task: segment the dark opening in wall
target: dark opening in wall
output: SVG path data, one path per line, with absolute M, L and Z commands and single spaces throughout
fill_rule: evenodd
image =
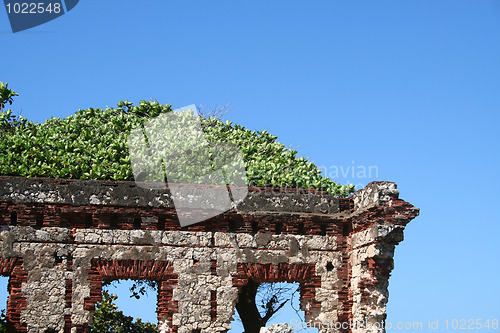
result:
M 71 223 L 73 220 L 70 214 L 63 213 L 62 212 L 60 216 L 59 227 L 67 228 L 66 227 L 72 226 Z
M 327 235 L 327 226 L 326 224 L 322 224 L 321 226 L 320 235 L 325 236 Z
M 254 221 L 251 223 L 252 235 L 253 235 L 257 234 L 259 230 L 259 226 L 258 222 Z
M 118 229 L 118 217 L 114 215 L 110 217 L 110 229 Z
M 157 229 L 160 230 L 165 230 L 165 219 L 164 217 L 160 217 L 158 218 L 158 222 Z
M 343 236 L 349 236 L 352 231 L 352 223 L 348 222 L 346 222 L 343 226 Z
M 17 226 L 17 212 L 12 212 L 10 215 L 10 225 L 13 226 Z
M 217 315 L 217 291 L 215 290 L 211 290 L 210 293 L 210 299 L 211 309 L 210 313 L 211 317 L 211 321 L 216 321 Z
M 331 263 L 333 262 L 327 262 L 327 263 L 326 267 L 327 271 L 332 271 L 334 268 L 333 264 Z
M 60 256 L 56 254 L 54 254 L 55 263 L 59 264 L 63 262 L 63 258 L 64 260 L 63 256 Z
M 73 256 L 70 254 L 69 253 L 66 257 L 66 265 L 67 265 L 66 269 L 71 270 L 73 269 Z
M 282 233 L 282 229 L 283 225 L 282 223 L 276 223 L 275 226 L 275 234 L 277 234 L 277 235 Z
M 303 235 L 305 234 L 305 230 L 304 223 L 300 222 L 302 223 L 298 223 L 297 230 L 297 231 L 299 235 Z
M 37 229 L 41 229 L 43 226 L 44 217 L 43 214 L 39 213 L 38 212 L 35 216 L 35 228 Z
M 93 226 L 93 219 L 92 214 L 85 214 L 84 217 L 84 222 L 85 228 L 92 228 Z
M 236 222 L 234 221 L 229 221 L 228 226 L 229 232 L 234 232 L 232 233 L 236 232 Z
M 133 224 L 133 228 L 136 229 L 141 229 L 141 224 L 142 222 L 140 217 L 135 217 L 137 218 L 134 218 Z
M 254 302 L 261 317 L 265 316 L 266 310 L 270 304 L 275 304 L 275 310 L 284 303 L 282 307 L 278 309 L 265 326 L 267 327 L 275 324 L 286 323 L 290 326 L 295 329 L 295 332 L 308 333 L 318 333 L 318 328 L 305 328 L 306 326 L 304 311 L 300 310 L 300 300 L 299 283 L 283 282 L 277 282 L 275 283 L 263 283 L 258 286 L 256 297 Z M 234 319 L 230 324 L 232 328 L 227 333 L 241 333 L 245 332 L 244 326 L 241 317 L 235 307 L 233 318 Z M 244 297 L 243 296 L 240 290 L 240 297 Z

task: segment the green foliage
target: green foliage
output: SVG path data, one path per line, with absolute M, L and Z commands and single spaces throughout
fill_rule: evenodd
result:
M 7 331 L 7 321 L 6 316 L 5 309 L 2 309 L 0 313 L 0 333 L 6 333 Z
M 163 106 L 155 102 L 143 102 L 138 106 L 132 106 L 127 102 L 120 102 L 117 109 L 108 108 L 104 110 L 91 108 L 84 110 L 80 110 L 75 114 L 64 119 L 52 118 L 41 124 L 15 119 L 8 113 L 0 114 L 0 174 L 30 177 L 40 176 L 58 178 L 133 180 L 127 143 L 127 137 L 131 130 L 151 118 L 170 110 L 170 106 Z
M 12 104 L 12 100 L 14 96 L 18 96 L 18 94 L 8 88 L 8 83 L 4 83 L 0 81 L 0 112 L 1 112 L 7 103 Z
M 64 119 L 52 118 L 41 124 L 28 121 L 21 117 L 13 117 L 10 111 L 0 113 L 0 174 L 30 177 L 42 177 L 88 179 L 134 180 L 132 171 L 127 140 L 131 130 L 159 115 L 172 111 L 171 106 L 152 101 L 141 101 L 136 107 L 127 101 L 120 101 L 117 108 L 96 109 L 92 108 L 81 110 Z M 238 125 L 211 117 L 206 119 L 200 118 L 208 142 L 230 142 L 238 145 L 243 154 L 249 185 L 260 186 L 272 186 L 319 189 L 344 197 L 353 191 L 353 187 L 340 185 L 321 175 L 321 171 L 304 157 L 297 157 L 297 151 L 289 149 L 275 140 L 278 138 L 265 131 L 252 131 Z
M 149 323 L 143 323 L 139 318 L 134 321 L 133 317 L 125 316 L 121 310 L 120 312 L 114 302 L 118 297 L 115 295 L 110 295 L 107 291 L 103 291 L 103 298 L 96 306 L 93 319 L 93 323 L 90 328 L 90 332 L 101 333 L 106 333 L 110 332 L 117 333 L 153 333 L 157 332 L 156 325 Z
M 204 130 L 210 142 L 230 142 L 238 145 L 242 152 L 244 157 L 249 185 L 256 186 L 273 186 L 299 188 L 320 189 L 336 195 L 345 196 L 354 191 L 354 186 L 344 186 L 336 183 L 328 178 L 321 175 L 321 170 L 306 158 L 297 156 L 297 151 L 287 148 L 281 143 L 276 141 L 277 137 L 265 131 L 252 131 L 229 121 L 224 122 L 214 118 L 202 119 Z

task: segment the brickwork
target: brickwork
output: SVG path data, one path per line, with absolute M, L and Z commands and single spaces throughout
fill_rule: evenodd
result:
M 308 321 L 326 324 L 319 332 L 383 332 L 375 327 L 371 330 L 335 328 L 334 324 L 352 321 L 377 322 L 384 320 L 389 275 L 392 268 L 395 245 L 402 240 L 405 225 L 418 214 L 418 210 L 399 198 L 395 184 L 387 182 L 372 183 L 349 198 L 340 199 L 318 191 L 260 188 L 250 188 L 248 197 L 232 210 L 200 223 L 180 228 L 168 190 L 149 190 L 138 187 L 132 182 L 86 181 L 12 177 L 0 177 L 0 274 L 9 277 L 9 296 L 7 314 L 10 332 L 88 332 L 96 302 L 100 301 L 103 279 L 143 279 L 157 281 L 159 286 L 157 310 L 160 332 L 223 332 L 229 329 L 239 291 L 251 278 L 258 282 L 298 282 L 301 287 L 301 307 Z
M 9 276 L 9 282 L 8 286 L 9 294 L 6 316 L 8 320 L 8 325 L 7 327 L 8 331 L 26 331 L 26 325 L 21 323 L 20 312 L 26 310 L 26 299 L 22 294 L 22 285 L 27 282 L 28 272 L 23 269 L 23 260 L 20 258 L 0 258 L 0 271 L 2 276 Z
M 157 309 L 157 314 L 160 322 L 164 322 L 168 325 L 172 326 L 172 315 L 177 309 L 177 302 L 172 299 L 173 295 L 173 288 L 177 283 L 177 275 L 173 273 L 173 263 L 164 261 L 123 260 L 112 260 L 92 259 L 91 264 L 91 269 L 87 271 L 88 279 L 90 286 L 90 295 L 84 301 L 84 308 L 88 311 L 93 311 L 97 302 L 102 299 L 102 281 L 107 280 L 131 279 L 140 280 L 149 280 L 158 282 Z M 88 331 L 86 324 L 83 328 L 84 333 Z

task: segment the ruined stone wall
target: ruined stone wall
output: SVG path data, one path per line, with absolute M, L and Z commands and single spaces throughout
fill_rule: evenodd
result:
M 9 295 L 7 311 L 10 332 L 88 332 L 96 302 L 101 299 L 102 280 L 111 279 L 144 279 L 157 281 L 159 285 L 157 311 L 160 330 L 164 332 L 224 332 L 229 329 L 239 290 L 250 278 L 258 282 L 300 282 L 301 307 L 305 312 L 306 320 L 325 325 L 319 332 L 383 332 L 375 327 L 371 329 L 352 327 L 343 330 L 334 324 L 361 320 L 365 322 L 384 322 L 388 282 L 395 245 L 402 240 L 404 226 L 419 213 L 413 206 L 399 199 L 395 184 L 386 182 L 374 182 L 347 199 L 337 198 L 322 192 L 286 189 L 250 188 L 248 197 L 234 209 L 200 223 L 181 228 L 176 218 L 174 207 L 168 190 L 147 190 L 129 182 L 63 180 L 34 178 L 0 177 L 0 273 L 9 277 Z

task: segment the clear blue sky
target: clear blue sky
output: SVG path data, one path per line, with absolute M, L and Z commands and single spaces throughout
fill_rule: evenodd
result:
M 224 104 L 231 101 L 232 110 L 226 118 L 253 130 L 266 129 L 332 174 L 342 169 L 374 166 L 378 172 L 359 177 L 349 174 L 336 179 L 343 183 L 365 184 L 373 180 L 388 180 L 398 183 L 402 198 L 421 208 L 421 215 L 408 225 L 404 242 L 397 247 L 388 308 L 388 322 L 405 322 L 453 319 L 500 319 L 499 209 L 500 41 L 500 1 L 489 0 L 269 1 L 140 1 L 82 0 L 72 11 L 53 21 L 25 32 L 11 33 L 5 10 L 0 7 L 0 79 L 21 94 L 11 108 L 29 119 L 40 122 L 51 116 L 66 117 L 80 108 L 113 106 L 120 100 L 154 99 L 177 106 L 192 104 Z

